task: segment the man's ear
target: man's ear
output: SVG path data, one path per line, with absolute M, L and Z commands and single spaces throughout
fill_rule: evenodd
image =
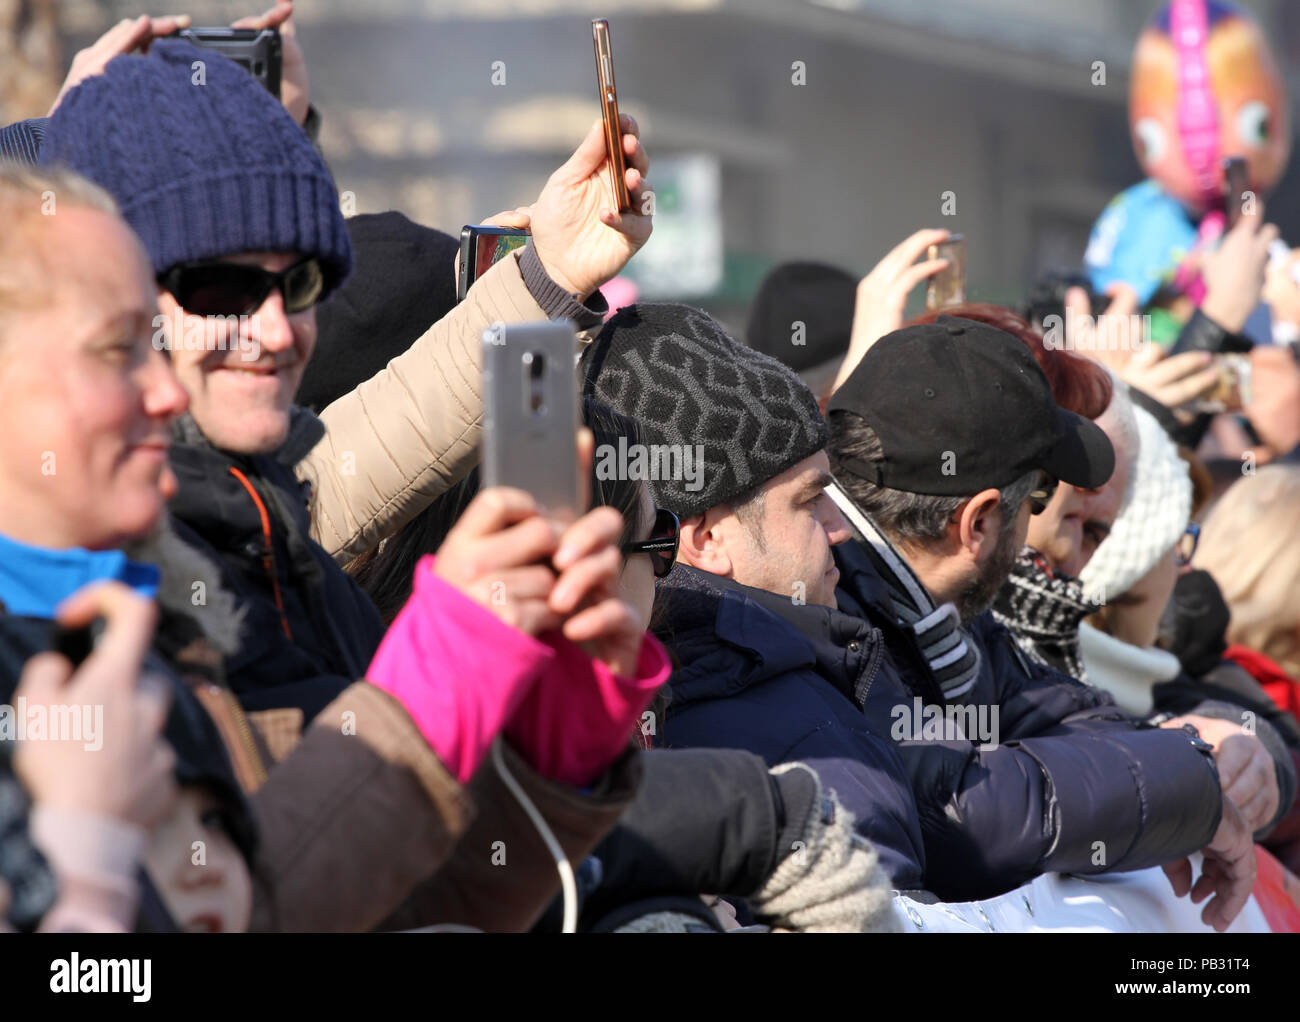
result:
M 1001 527 L 1001 516 L 999 512 L 1001 495 L 999 490 L 990 488 L 977 493 L 958 510 L 956 522 L 960 549 L 974 562 L 981 563 L 991 556 L 996 549 Z
M 679 539 L 678 560 L 704 571 L 724 577 L 732 577 L 733 566 L 727 543 L 727 530 L 722 527 L 723 520 L 731 513 L 727 508 L 719 506 L 681 520 Z

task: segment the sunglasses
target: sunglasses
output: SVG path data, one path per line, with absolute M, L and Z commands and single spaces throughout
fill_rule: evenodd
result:
M 1039 486 L 1029 494 L 1028 499 L 1030 503 L 1031 515 L 1039 515 L 1044 511 L 1052 499 L 1059 485 L 1059 481 L 1049 477 L 1040 482 Z
M 627 556 L 644 553 L 651 556 L 655 578 L 661 579 L 667 576 L 675 563 L 679 540 L 680 522 L 677 515 L 669 510 L 660 508 L 655 511 L 655 520 L 649 539 L 629 542 L 622 545 L 622 552 Z
M 324 274 L 318 258 L 308 257 L 278 273 L 255 266 L 219 261 L 194 262 L 176 265 L 158 277 L 159 284 L 170 293 L 187 312 L 202 316 L 250 315 L 260 308 L 273 289 L 278 289 L 283 297 L 286 314 L 303 312 L 318 302 L 324 289 Z
M 1194 522 L 1189 524 L 1179 540 L 1175 548 L 1176 563 L 1180 567 L 1186 567 L 1191 561 L 1198 546 L 1201 527 L 1199 523 Z

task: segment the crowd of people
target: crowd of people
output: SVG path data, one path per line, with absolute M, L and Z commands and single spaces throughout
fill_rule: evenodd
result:
M 744 340 L 696 307 L 644 301 L 611 309 L 603 293 L 651 235 L 650 162 L 635 120 L 621 119 L 629 210 L 615 209 L 598 120 L 530 204 L 488 220 L 531 235 L 455 301 L 456 240 L 394 212 L 345 217 L 315 137 L 303 63 L 284 2 L 253 23 L 285 29 L 284 103 L 233 63 L 168 36 L 176 18 L 124 21 L 79 56 L 50 116 L 0 129 L 0 841 L 0 926 L 22 931 L 356 931 L 432 929 L 642 931 L 919 931 L 996 917 L 1004 928 L 1083 928 L 1069 907 L 1084 890 L 1107 904 L 1112 929 L 1160 918 L 1193 929 L 1300 927 L 1300 538 L 1300 360 L 1287 344 L 1254 348 L 1251 404 L 1234 416 L 1195 404 L 1220 381 L 1205 338 L 1237 337 L 1265 295 L 1272 228 L 1258 210 L 1232 226 L 1182 346 L 1090 342 L 1107 315 L 1128 323 L 1127 295 L 1093 320 L 1086 291 L 1065 278 L 1044 282 L 1021 310 L 970 301 L 904 321 L 907 294 L 946 264 L 923 256 L 947 231 L 918 230 L 862 278 L 816 263 L 779 266 L 759 289 Z M 525 490 L 480 484 L 483 332 L 554 318 L 573 321 L 590 511 L 561 524 Z M 700 450 L 700 473 L 596 472 L 593 449 Z M 1075 331 L 1059 345 L 1046 318 L 1059 308 Z

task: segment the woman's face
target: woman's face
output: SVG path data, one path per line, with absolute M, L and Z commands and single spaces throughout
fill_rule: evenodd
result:
M 151 344 L 157 292 L 142 247 L 124 223 L 112 215 L 86 208 L 64 208 L 33 232 L 34 248 L 31 281 L 38 299 L 5 314 L 0 342 L 0 531 L 16 540 L 46 547 L 108 549 L 147 532 L 156 522 L 175 483 L 167 463 L 170 421 L 186 409 L 187 399 L 162 352 Z
M 1134 646 L 1149 647 L 1155 644 L 1161 618 L 1174 590 L 1178 574 L 1175 552 L 1172 547 L 1151 570 L 1111 606 L 1108 620 L 1110 631 L 1113 636 Z
M 617 588 L 617 595 L 635 610 L 642 630 L 649 627 L 655 594 L 655 580 L 652 557 L 646 554 L 634 554 L 625 558 L 624 567 Z M 634 541 L 648 540 L 653 529 L 655 514 L 653 502 L 648 487 L 643 483 L 639 486 L 641 497 L 636 526 L 631 533 Z
M 252 881 L 245 859 L 222 826 L 218 811 L 221 803 L 205 787 L 182 787 L 174 812 L 154 828 L 144 858 L 147 871 L 175 923 L 185 932 L 244 932 L 249 925 L 252 902 Z

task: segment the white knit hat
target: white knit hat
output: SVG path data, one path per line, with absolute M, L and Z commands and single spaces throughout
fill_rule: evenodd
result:
M 1137 425 L 1139 447 L 1128 494 L 1110 532 L 1080 573 L 1085 598 L 1100 601 L 1113 599 L 1124 593 L 1151 570 L 1179 539 L 1191 518 L 1192 486 L 1187 463 L 1179 456 L 1177 447 L 1154 416 L 1135 403 L 1133 410 Z

